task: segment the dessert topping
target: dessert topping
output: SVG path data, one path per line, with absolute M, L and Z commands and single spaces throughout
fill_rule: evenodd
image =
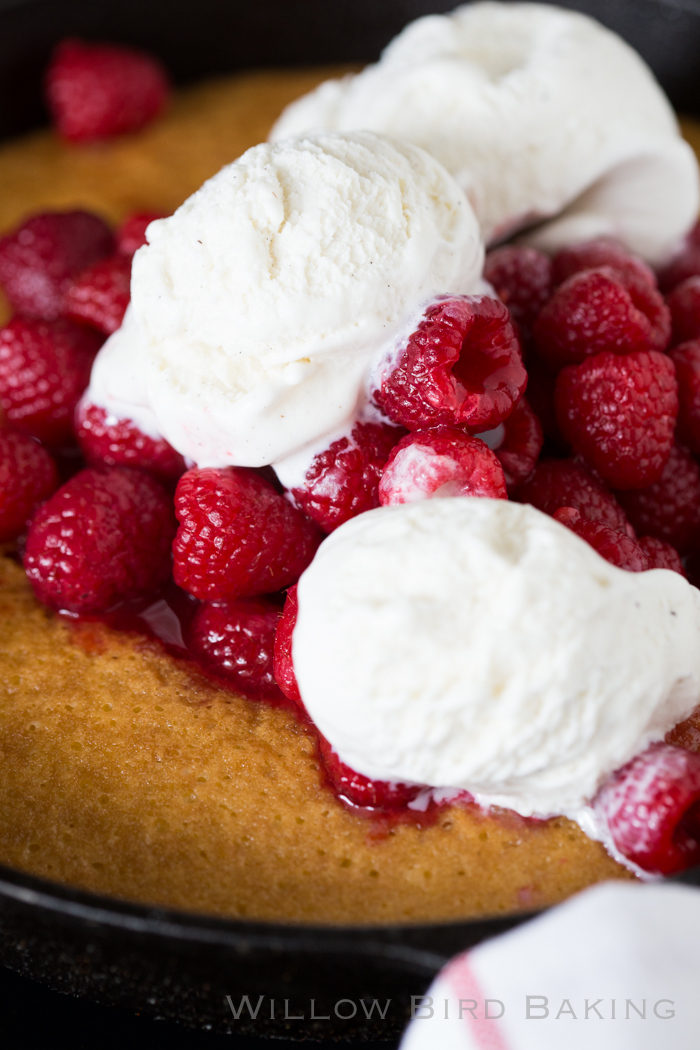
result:
M 439 427 L 410 433 L 397 443 L 392 451 L 379 484 L 379 499 L 382 505 L 387 506 L 437 497 L 480 496 L 502 499 L 507 498 L 506 485 L 503 469 L 496 454 L 480 438 L 470 436 L 455 428 Z
M 515 491 L 514 496 L 520 502 L 527 503 L 552 516 L 562 507 L 573 507 L 586 519 L 604 524 L 614 530 L 634 536 L 634 532 L 627 520 L 625 513 L 613 495 L 598 478 L 581 463 L 573 460 L 555 460 L 543 459 L 537 465 L 532 475 Z
M 242 468 L 204 468 L 188 470 L 178 482 L 175 498 L 175 508 L 180 524 L 173 547 L 175 582 L 190 593 L 203 600 L 221 600 L 272 593 L 295 583 L 301 573 L 309 564 L 323 536 L 316 525 L 275 490 L 272 485 L 253 470 Z
M 673 343 L 677 344 L 700 337 L 700 276 L 691 276 L 681 283 L 668 295 L 667 302 L 671 313 L 673 330 Z
M 461 426 L 477 432 L 495 428 L 509 415 L 525 390 L 527 379 L 518 338 L 510 321 L 507 308 L 498 301 L 486 296 L 439 298 L 426 309 L 424 317 L 409 337 L 405 346 L 381 366 L 374 398 L 382 410 L 395 422 L 411 430 L 440 426 Z
M 534 326 L 534 337 L 538 351 L 546 362 L 553 367 L 582 362 L 586 358 L 604 351 L 620 354 L 653 349 L 664 350 L 668 343 L 670 332 L 669 312 L 660 295 L 647 281 L 604 267 L 575 273 L 560 286 L 540 313 Z
M 99 261 L 80 274 L 67 290 L 64 298 L 62 312 L 69 319 L 92 326 L 106 336 L 116 331 L 122 323 L 130 298 L 131 260 L 119 252 L 108 258 Z
M 17 316 L 0 331 L 0 403 L 12 425 L 54 447 L 70 443 L 74 436 L 73 420 L 75 408 L 88 382 L 93 361 L 102 340 L 97 333 L 64 320 L 45 322 Z
M 403 429 L 385 424 L 365 422 L 355 424 L 349 437 L 343 437 L 331 443 L 326 450 L 316 455 L 306 473 L 303 485 L 291 488 L 291 494 L 295 503 L 326 532 L 330 532 L 351 517 L 379 506 L 378 484 L 390 452 L 404 433 Z
M 147 474 L 124 467 L 88 468 L 75 475 L 42 506 L 33 518 L 27 538 L 25 560 L 27 575 L 39 600 L 52 608 L 78 613 L 106 612 L 119 601 L 150 594 L 169 579 L 171 567 L 171 546 L 176 527 L 171 500 L 158 482 Z
M 700 755 L 659 741 L 637 756 L 611 777 L 601 790 L 594 802 L 594 810 L 607 822 L 614 844 L 621 853 L 644 870 L 661 875 L 670 875 L 700 862 Z
M 616 531 L 601 523 L 585 519 L 576 509 L 564 506 L 553 514 L 554 519 L 564 525 L 585 541 L 603 558 L 611 564 L 631 572 L 641 572 L 651 568 L 645 552 L 637 542 L 627 535 Z
M 111 44 L 89 43 L 76 39 L 66 39 L 57 46 L 46 73 L 46 91 L 47 101 L 59 134 L 68 141 L 77 143 L 109 138 L 138 130 L 161 114 L 170 98 L 170 85 L 164 68 L 154 57 L 141 51 Z
M 482 803 L 506 806 L 524 815 L 576 814 L 609 775 L 688 715 L 700 697 L 700 593 L 676 572 L 626 572 L 611 565 L 571 531 L 533 508 L 508 501 L 468 498 L 428 500 L 370 511 L 344 524 L 325 540 L 298 585 L 298 616 L 292 639 L 293 663 L 301 697 L 314 722 L 345 764 L 370 779 L 462 788 Z
M 23 532 L 33 511 L 44 500 L 58 487 L 59 480 L 55 464 L 51 456 L 37 441 L 26 435 L 8 428 L 0 428 L 0 542 L 7 542 L 14 539 Z
M 566 366 L 557 377 L 555 395 L 558 422 L 565 437 L 590 466 L 611 486 L 618 489 L 637 488 L 652 484 L 660 478 L 671 451 L 678 408 L 677 386 L 673 362 L 668 356 L 657 351 L 643 351 L 621 355 L 608 352 L 598 353 L 579 364 Z
M 13 232 L 0 240 L 0 284 L 14 309 L 28 316 L 54 321 L 62 312 L 64 295 L 73 279 L 82 271 L 114 250 L 114 238 L 108 226 L 97 216 L 84 211 L 48 212 L 30 218 Z
M 273 657 L 276 628 L 281 614 L 280 606 L 263 598 L 247 598 L 238 600 L 202 603 L 196 611 L 188 633 L 189 646 L 207 669 L 226 680 L 232 687 L 249 699 L 273 701 L 282 699 L 283 695 L 275 680 L 273 669 Z
M 648 487 L 618 492 L 617 497 L 638 535 L 649 535 L 668 542 L 682 554 L 690 553 L 697 546 L 700 539 L 700 468 L 684 446 L 675 441 L 660 478 Z
M 567 246 L 561 249 L 553 256 L 551 263 L 553 285 L 558 286 L 575 274 L 585 270 L 601 268 L 611 269 L 618 272 L 621 277 L 637 278 L 645 281 L 655 289 L 657 284 L 654 272 L 641 258 L 630 253 L 622 243 L 614 239 L 601 237 Z
M 480 279 L 484 251 L 474 214 L 459 187 L 436 161 L 417 148 L 361 131 L 346 135 L 321 134 L 253 148 L 206 183 L 170 217 L 148 226 L 149 244 L 133 256 L 132 305 L 120 330 L 109 339 L 96 365 L 88 400 L 120 418 L 129 418 L 146 433 L 162 435 L 178 452 L 201 466 L 264 466 L 311 448 L 307 463 L 359 421 L 377 419 L 366 414 L 369 373 L 411 332 L 427 304 L 438 295 L 473 293 Z
M 166 482 L 175 480 L 183 474 L 186 468 L 184 460 L 164 439 L 151 437 L 145 434 L 130 420 L 110 416 L 101 408 L 83 400 L 76 409 L 75 424 L 78 440 L 85 459 L 92 466 L 130 466 L 145 470 Z
M 678 431 L 680 437 L 694 454 L 700 454 L 700 340 L 691 340 L 676 347 L 669 353 L 676 367 L 679 398 Z
M 542 449 L 544 440 L 542 424 L 524 396 L 500 426 L 493 431 L 476 435 L 483 439 L 496 454 L 501 463 L 509 491 L 532 474 Z
M 501 300 L 508 308 L 512 318 L 527 335 L 530 331 L 541 309 L 552 296 L 552 263 L 549 256 L 531 247 L 508 245 L 488 252 L 485 262 L 484 277 L 493 287 Z
M 615 236 L 653 264 L 664 263 L 698 215 L 698 165 L 690 146 L 682 140 L 674 113 L 649 68 L 623 40 L 589 17 L 545 3 L 466 3 L 447 15 L 429 15 L 410 24 L 385 48 L 380 61 L 356 75 L 328 81 L 287 108 L 271 131 L 274 141 L 322 127 L 339 131 L 360 127 L 406 139 L 430 151 L 459 182 L 475 208 L 487 245 L 504 239 L 522 227 L 527 242 L 548 252 L 590 237 Z

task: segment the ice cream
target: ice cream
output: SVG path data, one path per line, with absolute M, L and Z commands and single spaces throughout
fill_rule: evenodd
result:
M 528 227 L 524 240 L 548 251 L 593 236 L 614 235 L 652 263 L 664 262 L 696 219 L 699 204 L 697 163 L 689 146 L 681 139 L 672 109 L 645 63 L 623 40 L 587 16 L 548 5 L 486 2 L 466 5 L 447 15 L 431 15 L 411 23 L 386 48 L 379 63 L 354 76 L 327 82 L 286 109 L 271 133 L 274 140 L 320 127 L 341 130 L 365 128 L 398 136 L 427 149 L 454 175 L 473 203 L 488 244 Z
M 301 695 L 311 717 L 346 764 L 371 778 L 467 789 L 482 803 L 506 806 L 524 815 L 577 814 L 605 777 L 688 715 L 700 698 L 700 593 L 678 574 L 663 569 L 634 574 L 612 566 L 572 532 L 531 506 L 482 498 L 440 498 L 374 510 L 346 523 L 326 539 L 298 584 L 299 614 L 293 637 L 293 661 Z
M 478 287 L 483 261 L 483 246 L 475 216 L 461 190 L 440 164 L 419 148 L 363 132 L 344 135 L 327 133 L 253 148 L 202 186 L 173 216 L 148 226 L 148 245 L 137 252 L 133 265 L 131 310 L 122 329 L 109 339 L 98 356 L 86 398 L 119 418 L 131 418 L 149 434 L 164 436 L 177 451 L 201 466 L 262 466 L 293 456 L 308 447 L 324 447 L 363 412 L 372 363 L 386 355 L 415 325 L 425 304 L 439 293 L 470 293 Z

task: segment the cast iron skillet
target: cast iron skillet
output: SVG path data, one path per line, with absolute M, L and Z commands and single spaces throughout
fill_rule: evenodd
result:
M 456 952 L 525 921 L 527 914 L 469 922 L 401 927 L 347 928 L 289 926 L 257 922 L 233 922 L 121 902 L 50 883 L 7 868 L 0 868 L 0 961 L 57 989 L 223 1032 L 233 1031 L 291 1038 L 389 1039 L 404 1027 L 412 996 L 420 996 L 437 970 Z M 159 53 L 178 82 L 247 67 L 371 60 L 406 22 L 425 13 L 450 10 L 453 0 L 255 0 L 45 0 L 0 0 L 0 137 L 17 134 L 45 121 L 41 100 L 41 72 L 54 42 L 67 35 L 135 44 Z M 591 14 L 624 36 L 650 64 L 678 110 L 700 116 L 700 0 L 574 0 L 565 5 Z M 683 880 L 700 886 L 700 869 L 693 870 Z M 240 1001 L 247 994 L 251 1009 Z

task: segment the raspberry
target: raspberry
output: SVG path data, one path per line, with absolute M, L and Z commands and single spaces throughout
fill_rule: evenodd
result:
M 109 255 L 114 249 L 114 238 L 108 227 L 98 216 L 82 211 L 43 213 L 30 218 L 13 233 L 0 239 L 0 284 L 14 309 L 28 316 L 54 321 L 61 314 L 64 295 L 74 277 L 96 261 Z
M 556 379 L 555 400 L 559 425 L 565 437 L 590 466 L 612 487 L 622 489 L 639 488 L 652 484 L 659 479 L 670 452 L 678 408 L 678 399 L 674 365 L 667 355 L 655 351 L 624 354 L 602 353 L 579 364 L 565 367 Z
M 298 608 L 297 586 L 295 583 L 287 592 L 286 599 L 282 614 L 278 622 L 274 644 L 274 654 L 273 667 L 275 680 L 284 695 L 305 712 L 294 670 L 292 658 L 292 637 L 297 618 Z
M 139 248 L 147 244 L 146 229 L 150 223 L 165 216 L 159 213 L 145 212 L 130 215 L 122 224 L 117 232 L 117 248 L 120 253 L 131 258 Z
M 414 799 L 423 790 L 423 786 L 396 782 L 376 781 L 354 771 L 341 760 L 328 741 L 319 734 L 319 752 L 322 763 L 333 790 L 355 806 L 366 808 L 397 809 L 405 806 Z
M 56 489 L 59 483 L 58 475 L 54 461 L 46 450 L 32 438 L 13 430 L 2 428 L 0 432 L 0 542 L 7 542 L 14 539 L 22 532 L 35 508 Z
M 700 454 L 700 339 L 680 344 L 669 353 L 675 365 L 678 384 L 679 405 L 678 424 L 678 434 L 694 454 Z
M 73 437 L 73 418 L 76 405 L 88 383 L 93 359 L 102 341 L 98 334 L 63 320 L 47 322 L 16 317 L 4 328 L 0 329 L 0 402 L 11 424 L 49 445 L 56 446 L 70 442 Z
M 228 467 L 193 469 L 183 475 L 176 489 L 175 508 L 180 524 L 174 544 L 174 577 L 178 585 L 202 600 L 231 599 L 275 592 L 292 584 L 311 561 L 322 537 L 316 526 L 273 488 L 271 484 L 250 469 Z
M 650 536 L 643 536 L 637 542 L 647 558 L 650 569 L 661 568 L 677 572 L 685 578 L 686 575 L 680 555 L 672 545 L 660 539 Z
M 658 274 L 659 287 L 666 293 L 671 291 L 689 277 L 700 274 L 700 219 L 687 236 L 683 245 L 680 250 L 675 256 Z
M 305 477 L 303 486 L 290 490 L 296 505 L 328 533 L 358 514 L 379 506 L 378 486 L 382 471 L 391 450 L 404 432 L 402 429 L 383 424 L 357 423 L 352 430 L 350 438 L 344 437 L 332 443 L 329 448 L 315 457 Z
M 638 543 L 628 536 L 614 530 L 603 524 L 586 519 L 576 509 L 569 507 L 562 507 L 552 517 L 576 534 L 594 548 L 601 557 L 619 568 L 635 572 L 644 571 L 649 568 L 649 563 L 646 555 Z
M 220 676 L 238 689 L 243 696 L 255 700 L 279 700 L 283 697 L 273 675 L 273 654 L 275 634 L 281 611 L 278 606 L 264 599 L 250 598 L 236 601 L 202 604 L 196 612 L 189 631 L 189 645 L 207 669 Z
M 528 402 L 542 425 L 544 432 L 548 439 L 563 449 L 567 449 L 567 444 L 561 434 L 556 417 L 554 395 L 557 372 L 544 363 L 533 348 L 528 358 L 528 381 L 527 394 Z
M 157 439 L 145 435 L 132 420 L 116 418 L 108 415 L 104 409 L 83 400 L 77 407 L 75 418 L 76 431 L 81 448 L 88 464 L 94 466 L 133 466 L 149 472 L 166 482 L 175 480 L 183 474 L 186 468 L 183 457 L 163 438 Z
M 552 266 L 548 256 L 534 248 L 511 245 L 491 250 L 485 259 L 484 277 L 495 289 L 500 299 L 508 308 L 512 317 L 525 332 L 529 333 L 539 313 L 552 294 Z
M 530 504 L 552 517 L 562 506 L 576 509 L 585 519 L 605 525 L 614 530 L 635 537 L 624 512 L 612 494 L 584 465 L 571 460 L 545 460 L 538 464 L 532 476 L 517 488 L 513 496 L 518 502 Z
M 495 452 L 503 468 L 507 486 L 509 490 L 527 478 L 534 469 L 543 446 L 543 428 L 538 418 L 524 397 L 523 397 L 511 414 L 499 427 L 494 430 L 477 435 Z
M 616 271 L 621 275 L 639 278 L 656 288 L 657 284 L 654 272 L 642 259 L 630 253 L 621 242 L 608 238 L 601 237 L 567 247 L 556 253 L 552 260 L 552 280 L 554 285 L 558 286 L 575 274 L 585 270 L 605 267 Z
M 37 512 L 30 526 L 26 544 L 25 567 L 38 599 L 50 607 L 81 613 L 105 612 L 120 601 L 150 594 L 169 578 L 171 563 L 171 545 L 176 527 L 170 500 L 159 483 L 146 474 L 126 468 L 86 468 L 60 488 Z
M 700 757 L 692 752 L 663 743 L 653 745 L 618 771 L 603 786 L 593 802 L 595 811 L 607 822 L 614 844 L 621 853 L 644 870 L 661 875 L 672 875 L 700 862 Z
M 382 505 L 393 505 L 436 497 L 476 496 L 506 499 L 507 495 L 504 473 L 496 454 L 481 440 L 454 428 L 440 427 L 434 429 L 410 433 L 399 442 L 391 453 L 379 485 L 379 498 Z
M 130 298 L 131 262 L 126 256 L 118 253 L 108 258 L 98 261 L 82 273 L 68 289 L 64 297 L 63 314 L 71 320 L 90 325 L 105 335 L 110 335 L 120 327 Z
M 510 322 L 507 308 L 498 301 L 485 296 L 469 297 L 441 298 L 431 305 L 390 371 L 383 375 L 380 388 L 374 395 L 376 402 L 393 421 L 413 431 L 442 425 L 459 426 L 478 431 L 495 427 L 507 417 L 524 392 L 527 379 L 516 334 Z
M 688 451 L 676 442 L 672 447 L 667 462 L 659 479 L 649 487 L 619 492 L 616 496 L 638 534 L 652 536 L 671 544 L 682 554 L 690 553 L 700 537 L 700 469 Z
M 66 39 L 56 47 L 47 71 L 45 82 L 47 101 L 59 134 L 70 142 L 82 142 L 103 139 L 138 130 L 158 116 L 169 101 L 170 87 L 164 68 L 153 56 L 140 51 L 108 44 L 93 44 L 74 39 Z
M 669 295 L 667 300 L 672 319 L 673 337 L 673 343 L 677 344 L 700 337 L 700 276 L 691 276 L 676 287 Z
M 536 346 L 543 359 L 552 367 L 581 362 L 588 357 L 606 351 L 622 354 L 652 349 L 663 350 L 667 345 L 670 333 L 670 322 L 668 310 L 658 292 L 644 280 L 619 273 L 607 267 L 576 273 L 561 285 L 539 315 L 533 331 Z

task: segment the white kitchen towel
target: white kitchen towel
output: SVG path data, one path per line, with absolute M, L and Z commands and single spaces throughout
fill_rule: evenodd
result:
M 414 999 L 413 1018 L 401 1044 L 403 1050 L 589 1050 L 700 1050 L 700 890 L 680 885 L 610 882 L 591 888 L 540 917 L 453 959 L 439 974 L 422 1000 Z

